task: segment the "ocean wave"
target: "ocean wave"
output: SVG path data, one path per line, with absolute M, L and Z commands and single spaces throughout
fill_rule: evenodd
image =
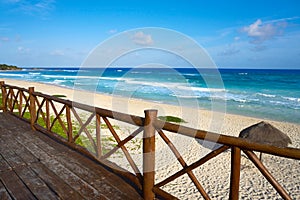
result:
M 107 80 L 120 81 L 124 81 L 127 79 L 116 77 L 97 77 L 98 79 L 103 80 Z
M 153 72 L 142 72 L 134 71 L 129 72 L 132 74 L 151 74 Z
M 159 87 L 168 88 L 174 90 L 191 91 L 196 92 L 194 91 L 201 92 L 211 93 L 216 92 L 226 92 L 226 90 L 221 88 L 207 88 L 201 87 L 191 86 L 187 83 L 183 83 L 165 82 L 153 82 L 139 81 L 132 79 L 122 79 L 124 78 L 120 79 L 128 84 L 132 84 L 135 85 L 144 86 Z
M 262 93 L 256 93 L 256 95 L 267 97 L 273 98 L 277 96 L 275 95 Z
M 283 95 L 282 99 L 283 98 L 290 101 L 300 102 L 300 98 L 292 97 L 284 97 Z
M 202 75 L 199 74 L 192 74 L 186 73 L 188 74 L 184 73 L 182 75 L 186 76 L 190 76 L 197 77 Z
M 78 71 L 83 72 L 89 72 L 86 70 L 79 70 L 69 69 L 65 69 L 61 71 L 68 72 L 80 72 Z
M 171 96 L 179 98 L 191 99 L 200 98 L 200 96 L 198 95 L 185 95 L 175 94 L 171 94 Z
M 78 79 L 100 79 L 101 77 L 92 76 L 88 76 L 72 75 L 74 76 L 70 75 L 41 75 L 42 77 L 49 78 L 64 79 L 75 79 L 73 80 Z
M 60 75 L 41 75 L 42 77 L 49 78 L 53 78 L 60 79 L 58 78 L 63 79 L 73 79 L 77 76 L 68 76 L 62 75 L 64 76 Z
M 57 79 L 53 81 L 54 84 L 58 84 L 58 85 L 67 81 L 63 80 L 59 80 Z
M 204 92 L 208 92 L 210 93 L 215 92 L 213 93 L 218 92 L 223 92 L 221 93 L 226 92 L 226 90 L 221 88 L 211 88 L 197 87 L 188 87 L 194 91 Z
M 30 72 L 27 74 L 32 75 L 40 75 L 42 73 L 38 72 Z
M 4 73 L 0 73 L 0 76 L 4 76 L 17 77 L 24 77 L 24 74 L 10 74 Z

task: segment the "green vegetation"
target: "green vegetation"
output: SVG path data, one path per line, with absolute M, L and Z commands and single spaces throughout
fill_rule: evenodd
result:
M 68 138 L 63 129 L 58 120 L 56 120 L 51 130 L 53 132 L 62 137 L 66 139 Z M 39 117 L 37 121 L 37 124 L 41 126 L 46 129 L 46 124 L 44 120 L 40 117 Z M 83 146 L 83 143 L 80 137 L 76 140 L 76 144 Z M 30 119 L 30 114 L 29 112 L 25 112 L 23 117 L 26 119 Z M 75 135 L 78 134 L 78 131 L 75 127 L 73 130 L 73 134 Z M 54 116 L 50 116 L 50 121 L 53 122 L 55 118 Z M 67 128 L 67 124 L 65 121 L 64 124 Z
M 54 96 L 52 97 L 62 98 L 66 98 L 68 96 L 61 94 L 55 94 L 51 96 Z
M 157 118 L 163 121 L 169 122 L 180 123 L 188 123 L 186 121 L 178 117 L 172 116 L 160 116 Z
M 22 69 L 16 66 L 3 64 L 0 64 L 0 70 L 20 70 Z
M 107 124 L 101 124 L 100 128 L 101 127 L 103 129 L 108 129 L 108 128 Z M 114 129 L 115 130 L 120 130 L 120 127 L 116 125 L 112 125 L 112 126 Z

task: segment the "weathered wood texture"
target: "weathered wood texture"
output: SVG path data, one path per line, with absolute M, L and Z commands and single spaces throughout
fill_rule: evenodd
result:
M 73 199 L 71 200 L 81 199 L 142 199 L 139 193 L 130 185 L 122 179 L 106 169 L 102 166 L 92 161 L 80 154 L 40 133 L 30 129 L 30 125 L 6 113 L 0 113 L 0 199 Z

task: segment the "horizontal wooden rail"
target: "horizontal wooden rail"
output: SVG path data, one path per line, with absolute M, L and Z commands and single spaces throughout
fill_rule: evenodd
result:
M 139 126 L 143 126 L 143 124 L 144 118 L 137 116 L 126 114 L 101 108 L 95 107 L 81 103 L 77 102 L 74 102 L 67 100 L 59 98 L 49 95 L 38 92 L 34 92 L 33 95 L 45 98 L 49 100 L 52 100 L 56 102 L 64 104 L 71 107 L 75 107 L 82 110 L 90 112 L 94 112 L 100 115 L 101 116 L 111 118 L 120 121 L 125 122 L 130 124 Z
M 5 84 L 3 84 L 2 87 L 7 88 L 16 89 L 17 90 L 29 92 L 29 90 L 28 89 L 16 86 Z
M 163 121 L 159 120 L 155 120 L 155 125 L 156 127 L 164 130 L 194 138 L 210 141 L 229 146 L 233 146 L 238 147 L 245 150 L 249 150 L 261 152 L 278 156 L 295 159 L 300 160 L 300 149 L 292 148 L 280 148 L 272 145 L 268 145 L 250 142 L 248 140 L 241 138 L 230 136 L 199 130 Z

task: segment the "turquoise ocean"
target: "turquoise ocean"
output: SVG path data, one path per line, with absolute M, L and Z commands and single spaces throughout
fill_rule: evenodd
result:
M 114 95 L 176 105 L 192 107 L 198 106 L 198 107 L 211 110 L 211 109 L 225 111 L 219 107 L 226 107 L 226 112 L 229 113 L 300 124 L 300 70 L 238 69 L 220 69 L 216 70 L 206 69 L 197 70 L 193 68 L 177 68 L 173 69 L 155 68 L 108 68 L 104 69 L 86 68 L 71 68 L 55 68 L 25 69 L 18 71 L 0 71 L 0 79 L 5 78 L 44 83 L 62 86 L 63 87 L 87 90 L 104 94 Z

